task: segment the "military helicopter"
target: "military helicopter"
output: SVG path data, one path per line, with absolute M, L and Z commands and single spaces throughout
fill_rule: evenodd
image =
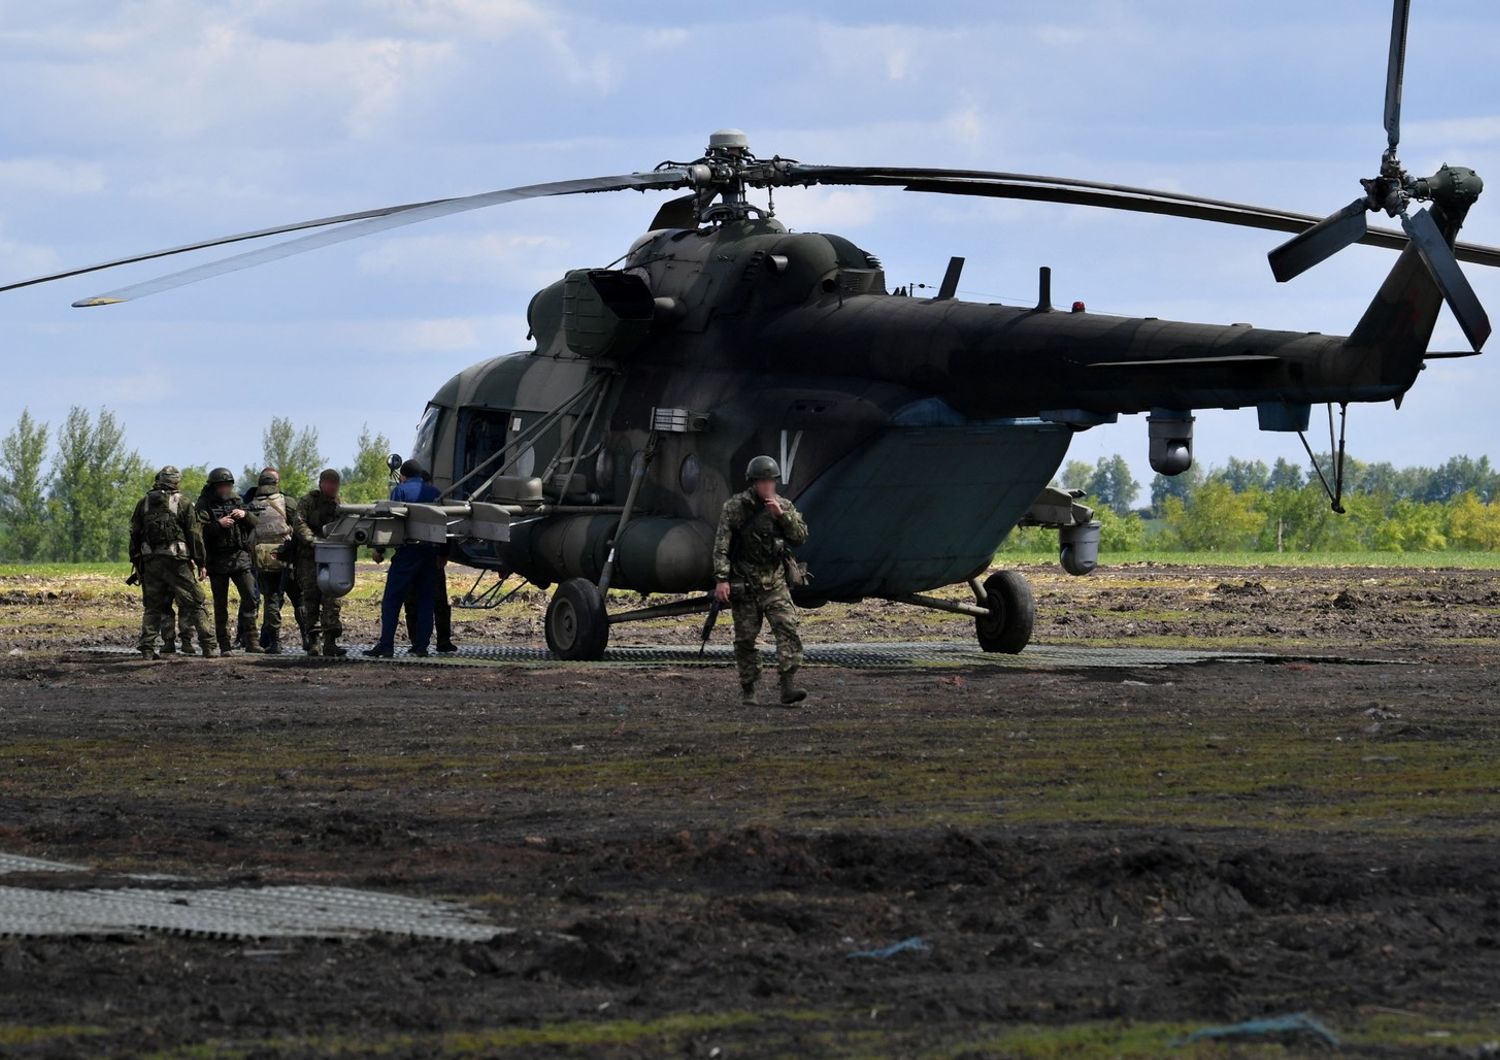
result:
M 1471 169 L 1445 166 L 1429 178 L 1410 177 L 1397 158 L 1408 0 L 1395 0 L 1385 102 L 1386 151 L 1360 197 L 1328 218 L 1135 187 L 1004 172 L 820 165 L 754 155 L 743 132 L 719 130 L 696 161 L 660 163 L 653 171 L 541 184 L 313 219 L 122 258 L 7 285 L 3 290 L 182 253 L 304 230 L 301 237 L 73 303 L 104 306 L 417 221 L 524 199 L 618 191 L 688 190 L 660 207 L 649 229 L 610 267 L 575 269 L 534 296 L 527 312 L 534 347 L 470 366 L 441 387 L 422 414 L 412 455 L 430 469 L 442 495 L 436 504 L 348 506 L 318 549 L 321 583 L 334 594 L 351 588 L 356 547 L 451 540 L 462 562 L 500 576 L 483 603 L 511 576 L 555 592 L 546 614 L 547 643 L 563 659 L 599 659 L 614 625 L 708 610 L 714 523 L 752 456 L 769 452 L 814 532 L 799 554 L 813 578 L 795 597 L 802 606 L 879 597 L 973 617 L 982 649 L 1018 653 L 1030 639 L 1035 609 L 1028 583 L 1010 570 L 985 576 L 1001 541 L 1018 524 L 1057 528 L 1063 569 L 1084 575 L 1096 566 L 1100 525 L 1076 492 L 1049 486 L 1076 432 L 1146 411 L 1151 467 L 1170 476 L 1191 467 L 1194 409 L 1255 407 L 1263 430 L 1306 433 L 1313 404 L 1338 405 L 1401 400 L 1430 357 L 1426 348 L 1445 300 L 1477 353 L 1491 324 L 1456 262 L 1500 265 L 1500 249 L 1456 242 L 1456 234 L 1483 186 Z M 1097 206 L 1295 233 L 1268 256 L 1277 279 L 1287 280 L 1354 242 L 1400 249 L 1395 265 L 1348 337 L 1110 316 L 1053 309 L 1045 267 L 1035 305 L 973 304 L 955 298 L 963 260 L 955 257 L 934 297 L 888 289 L 880 259 L 838 235 L 791 232 L 773 215 L 775 190 L 816 185 L 851 185 Z M 609 588 L 688 598 L 611 611 Z M 1380 209 L 1400 220 L 1402 231 L 1367 227 L 1366 214 Z M 973 602 L 931 596 L 933 589 L 967 582 Z M 1342 486 L 1342 440 L 1328 491 L 1337 510 Z

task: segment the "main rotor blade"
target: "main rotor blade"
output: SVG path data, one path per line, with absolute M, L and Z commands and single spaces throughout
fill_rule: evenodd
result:
M 1492 332 L 1490 322 L 1483 307 L 1459 266 L 1441 231 L 1425 208 L 1414 216 L 1402 216 L 1402 223 L 1474 350 L 1480 350 Z
M 1284 283 L 1362 238 L 1367 232 L 1367 199 L 1360 198 L 1269 252 L 1268 258 L 1275 280 Z
M 319 227 L 330 230 L 227 260 L 241 260 L 270 251 L 278 251 L 258 260 L 245 260 L 224 272 L 372 233 L 392 227 L 520 199 L 604 191 L 679 187 L 688 182 L 682 170 L 668 170 L 659 172 L 606 177 L 533 185 L 461 197 L 455 197 L 397 205 L 275 226 L 124 257 L 1 285 L 0 292 L 90 273 L 124 265 Z M 89 299 L 74 305 L 110 304 Z M 193 279 L 201 279 L 218 272 L 209 272 Z M 336 238 L 316 240 L 337 232 Z M 180 277 L 197 270 L 186 270 Z M 280 250 L 295 245 L 296 249 Z
M 1083 205 L 1215 222 L 1299 234 L 1325 219 L 1313 215 L 1151 189 L 1074 179 L 1003 172 L 894 167 L 827 166 L 793 164 L 785 169 L 783 183 L 801 184 L 899 187 L 903 190 Z M 1500 268 L 1500 247 L 1459 242 L 1453 249 L 1459 260 Z M 1406 248 L 1410 239 L 1399 230 L 1371 227 L 1357 243 L 1399 250 Z
M 1404 72 L 1404 61 L 1410 5 L 1410 0 L 1393 0 L 1393 13 L 1387 76 L 1384 121 L 1389 146 L 1393 151 L 1398 145 L 1400 133 L 1400 113 Z

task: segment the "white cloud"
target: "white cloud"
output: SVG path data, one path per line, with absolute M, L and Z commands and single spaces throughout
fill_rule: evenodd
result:
M 99 192 L 107 186 L 104 172 L 100 165 L 48 158 L 35 157 L 0 160 L 0 188 L 7 194 L 21 194 L 43 190 L 50 194 L 86 194 Z
M 7 275 L 13 279 L 55 271 L 59 266 L 59 256 L 52 248 L 11 239 L 5 235 L 3 219 L 0 219 L 0 262 L 4 263 Z
M 793 228 L 806 231 L 838 232 L 843 229 L 857 229 L 871 224 L 886 212 L 893 192 L 875 189 L 814 187 L 783 194 L 778 203 L 778 217 Z

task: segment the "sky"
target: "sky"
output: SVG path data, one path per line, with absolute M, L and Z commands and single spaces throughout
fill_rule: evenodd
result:
M 741 127 L 757 153 L 828 164 L 907 164 L 1029 172 L 1148 186 L 1321 214 L 1346 204 L 1378 166 L 1390 8 L 1386 0 L 1083 0 L 1076 2 L 863 3 L 849 12 L 803 3 L 549 3 L 544 0 L 67 0 L 0 3 L 0 273 L 6 280 L 284 221 L 529 183 L 650 169 L 662 160 L 697 158 L 714 128 Z M 404 453 L 426 400 L 455 371 L 498 353 L 527 348 L 524 312 L 532 292 L 571 269 L 614 261 L 646 227 L 663 196 L 625 193 L 513 204 L 401 229 L 110 308 L 72 309 L 69 302 L 191 263 L 135 266 L 0 295 L 7 386 L 0 390 L 0 432 L 25 409 L 56 425 L 72 405 L 112 408 L 149 462 L 241 466 L 258 461 L 261 431 L 274 415 L 316 427 L 329 462 L 349 463 L 361 426 L 387 434 Z M 1281 234 L 1078 207 L 957 199 L 884 189 L 804 189 L 776 195 L 777 216 L 795 230 L 839 232 L 883 259 L 891 285 L 939 282 L 950 254 L 967 258 L 960 298 L 1034 303 L 1038 265 L 1054 268 L 1054 303 L 1122 314 L 1347 334 L 1370 300 L 1395 253 L 1355 246 L 1285 286 L 1272 281 L 1264 256 Z M 1500 245 L 1500 7 L 1491 0 L 1414 0 L 1407 54 L 1401 159 L 1418 175 L 1451 161 L 1493 176 L 1461 238 Z M 1500 458 L 1500 354 L 1431 364 L 1398 412 L 1389 405 L 1352 408 L 1349 451 L 1363 459 L 1432 465 L 1460 453 Z M 1199 412 L 1195 452 L 1204 466 L 1240 458 L 1302 458 L 1297 436 L 1258 432 L 1253 410 Z M 1070 459 L 1123 453 L 1143 483 L 1150 477 L 1144 416 L 1078 435 Z M 1500 321 L 1500 270 L 1465 266 L 1476 291 Z M 1465 340 L 1445 310 L 1433 347 L 1459 350 Z

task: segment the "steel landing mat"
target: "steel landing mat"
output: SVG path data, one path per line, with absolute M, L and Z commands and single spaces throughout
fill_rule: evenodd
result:
M 341 938 L 380 933 L 463 942 L 482 942 L 513 930 L 487 923 L 470 909 L 450 903 L 332 887 L 296 886 L 162 890 L 124 887 L 83 890 L 49 890 L 0 885 L 0 937 L 135 935 L 151 932 L 223 938 Z
M 984 652 L 971 642 L 920 641 L 813 644 L 804 648 L 805 663 L 812 665 L 870 668 L 940 667 L 997 667 L 1026 670 L 1045 669 L 1163 667 L 1217 662 L 1268 663 L 1306 662 L 1352 664 L 1385 661 L 1335 656 L 1232 649 L 1225 650 L 1033 644 L 1017 655 Z M 465 644 L 456 653 L 417 658 L 401 647 L 391 659 L 372 659 L 361 654 L 366 645 L 348 645 L 349 654 L 341 660 L 322 660 L 328 662 L 452 666 L 498 665 L 547 666 L 563 665 L 544 647 L 532 645 Z M 732 647 L 712 645 L 701 655 L 696 647 L 632 645 L 610 646 L 602 661 L 566 664 L 585 667 L 696 666 L 728 667 L 734 665 Z M 303 659 L 301 649 L 284 649 L 280 656 L 235 655 L 231 659 Z M 136 650 L 118 645 L 81 649 L 92 654 L 136 655 Z M 765 645 L 761 652 L 763 660 L 774 661 L 774 648 Z M 173 656 L 190 663 L 197 657 Z

